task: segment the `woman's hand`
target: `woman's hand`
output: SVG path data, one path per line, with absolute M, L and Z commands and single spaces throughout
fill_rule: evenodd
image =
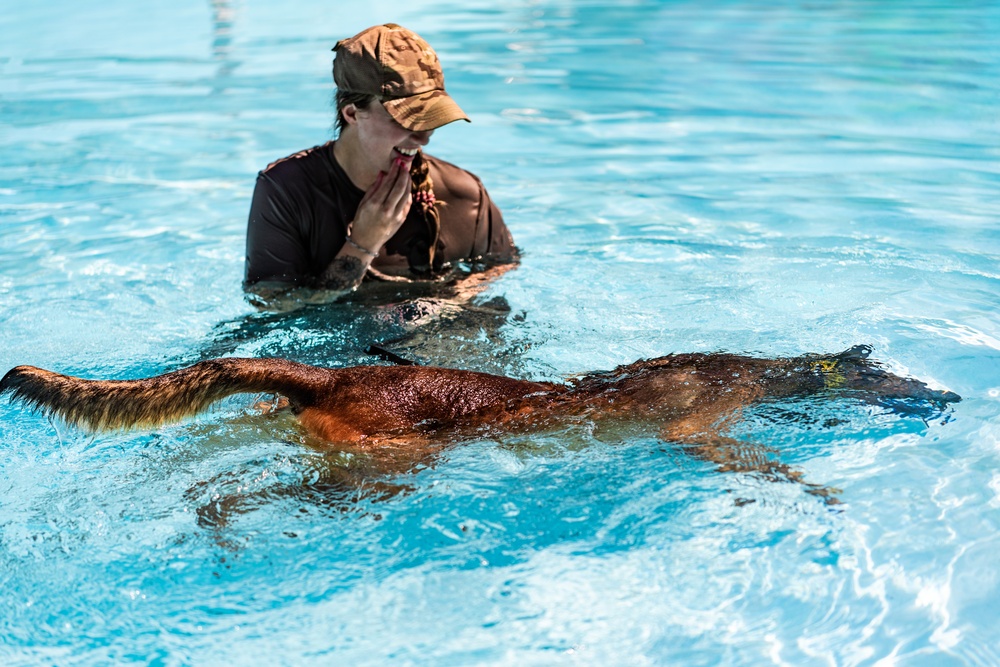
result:
M 329 292 L 328 298 L 355 289 L 361 282 L 369 266 L 387 241 L 396 233 L 405 220 L 411 205 L 411 182 L 409 172 L 403 161 L 396 159 L 387 175 L 381 172 L 361 201 L 354 219 L 349 228 L 348 239 L 330 264 L 319 277 L 318 287 Z
M 382 247 L 396 232 L 404 222 L 411 206 L 411 184 L 409 172 L 401 159 L 395 159 L 387 175 L 381 171 L 376 181 L 366 193 L 359 206 L 348 235 L 354 243 L 374 253 L 378 253 Z

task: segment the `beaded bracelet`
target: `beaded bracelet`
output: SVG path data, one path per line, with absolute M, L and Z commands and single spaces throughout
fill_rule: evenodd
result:
M 373 259 L 378 258 L 379 254 L 368 249 L 358 244 L 351 239 L 350 235 L 345 235 L 345 241 L 350 245 L 359 251 L 364 253 L 368 255 Z

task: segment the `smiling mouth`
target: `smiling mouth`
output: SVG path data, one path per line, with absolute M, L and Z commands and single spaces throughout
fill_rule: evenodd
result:
M 419 148 L 407 148 L 395 147 L 394 149 L 397 153 L 406 158 L 412 158 L 419 152 Z

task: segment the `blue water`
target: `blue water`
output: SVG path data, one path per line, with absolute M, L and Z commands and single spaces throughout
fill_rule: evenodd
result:
M 26 363 L 89 377 L 142 377 L 216 355 L 278 355 L 334 366 L 371 362 L 364 345 L 390 340 L 427 362 L 548 379 L 674 352 L 723 350 L 772 356 L 835 351 L 864 342 L 892 369 L 956 391 L 964 398 L 946 418 L 924 421 L 848 402 L 805 401 L 753 409 L 731 428 L 734 436 L 772 446 L 810 481 L 839 488 L 842 504 L 831 508 L 796 485 L 725 473 L 647 435 L 595 432 L 582 423 L 543 435 L 461 441 L 410 473 L 372 476 L 370 483 L 400 492 L 336 498 L 279 492 L 219 530 L 199 526 L 196 511 L 217 495 L 307 487 L 322 459 L 288 418 L 252 416 L 253 397 L 234 397 L 194 420 L 149 432 L 88 436 L 0 400 L 0 664 L 21 664 L 806 665 L 1000 665 L 1000 173 L 1000 6 L 990 2 L 556 2 L 413 2 L 402 5 L 239 0 L 78 3 L 56 0 L 0 13 L 0 370 Z M 258 315 L 241 294 L 245 220 L 256 172 L 270 161 L 332 137 L 330 50 L 336 39 L 390 19 L 418 30 L 442 55 L 449 89 L 475 121 L 437 131 L 429 151 L 481 176 L 524 251 L 522 264 L 463 307 L 430 290 L 364 289 L 348 303 L 272 316 Z

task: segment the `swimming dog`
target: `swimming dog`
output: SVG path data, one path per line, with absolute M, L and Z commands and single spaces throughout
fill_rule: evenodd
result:
M 940 408 L 961 399 L 956 393 L 931 389 L 924 382 L 894 375 L 868 359 L 871 347 L 859 345 L 837 355 L 768 359 L 722 353 L 679 354 L 639 361 L 607 371 L 587 374 L 564 383 L 538 382 L 451 368 L 409 365 L 326 368 L 275 358 L 216 358 L 158 376 L 136 380 L 87 380 L 24 365 L 12 369 L 0 381 L 0 395 L 10 392 L 13 398 L 92 432 L 155 427 L 194 415 L 220 399 L 239 393 L 271 393 L 283 395 L 308 432 L 328 442 L 355 445 L 418 434 L 485 430 L 520 430 L 569 416 L 657 423 L 664 438 L 679 439 L 710 433 L 747 406 L 763 400 L 826 392 L 888 405 L 912 401 Z
M 568 417 L 651 425 L 662 439 L 687 444 L 728 470 L 740 466 L 713 449 L 735 442 L 721 434 L 744 407 L 766 400 L 822 393 L 847 396 L 892 407 L 919 404 L 932 411 L 961 399 L 956 393 L 931 389 L 919 380 L 894 375 L 868 359 L 871 347 L 859 345 L 839 354 L 768 359 L 724 353 L 675 354 L 621 366 L 610 371 L 589 373 L 563 383 L 539 382 L 452 368 L 407 365 L 324 368 L 276 358 L 216 358 L 147 379 L 110 381 L 80 379 L 29 366 L 17 366 L 0 379 L 0 391 L 67 422 L 94 431 L 155 427 L 194 415 L 220 399 L 239 393 L 275 393 L 284 397 L 308 433 L 339 448 L 376 449 L 381 445 L 475 433 L 499 433 L 544 428 Z M 771 466 L 767 469 L 787 479 L 790 473 Z

